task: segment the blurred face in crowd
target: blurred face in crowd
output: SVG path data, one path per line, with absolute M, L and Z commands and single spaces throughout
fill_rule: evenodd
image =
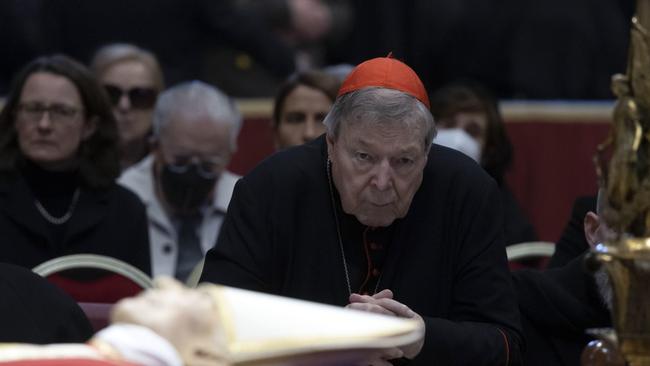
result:
M 147 136 L 151 130 L 153 109 L 158 93 L 155 87 L 155 82 L 152 73 L 143 62 L 135 60 L 129 60 L 116 63 L 108 68 L 100 78 L 100 82 L 105 86 L 111 100 L 121 139 L 123 143 L 141 140 Z
M 170 119 L 154 148 L 154 154 L 156 161 L 156 168 L 161 197 L 171 211 L 181 214 L 194 212 L 210 198 L 217 179 L 226 168 L 232 155 L 231 136 L 231 125 L 227 123 L 220 123 L 205 115 L 186 115 L 182 113 L 178 113 Z
M 43 168 L 49 170 L 66 170 L 75 167 L 77 163 L 76 157 L 80 144 L 94 132 L 94 121 L 86 119 L 81 95 L 75 85 L 65 77 L 47 72 L 36 72 L 28 77 L 23 87 L 15 117 L 15 124 L 20 149 L 24 156 Z
M 397 122 L 379 124 L 368 121 L 359 121 L 354 124 L 342 123 L 337 140 L 328 135 L 327 139 L 329 156 L 331 160 L 332 178 L 340 195 L 342 207 L 345 212 L 355 216 L 362 224 L 375 227 L 390 225 L 395 219 L 404 217 L 407 213 L 414 195 L 422 182 L 423 172 L 427 159 L 424 143 L 426 132 L 424 126 L 412 126 Z
M 286 96 L 283 104 L 279 124 L 276 131 L 276 143 L 279 148 L 285 148 L 291 146 L 299 145 L 312 140 L 319 136 L 325 132 L 325 127 L 322 122 L 332 105 L 332 102 L 324 92 L 304 85 L 299 85 Z
M 437 127 L 439 130 L 456 128 L 463 130 L 478 143 L 481 152 L 483 150 L 485 145 L 487 129 L 487 115 L 480 112 L 458 112 L 450 118 L 445 118 L 437 121 Z

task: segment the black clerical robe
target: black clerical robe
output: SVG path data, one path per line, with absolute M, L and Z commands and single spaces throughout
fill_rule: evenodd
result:
M 521 338 L 518 311 L 508 272 L 502 236 L 502 212 L 497 185 L 478 165 L 458 152 L 435 145 L 431 149 L 421 185 L 406 216 L 393 224 L 390 244 L 385 255 L 377 289 L 392 289 L 396 300 L 405 304 L 424 318 L 426 325 L 425 345 L 412 365 L 495 365 L 518 364 L 520 357 Z M 349 291 L 346 282 L 346 272 L 339 243 L 326 167 L 327 158 L 325 137 L 320 138 L 310 143 L 280 152 L 263 162 L 237 184 L 217 244 L 207 255 L 201 280 L 341 306 L 348 304 Z M 361 284 L 352 283 L 353 290 Z

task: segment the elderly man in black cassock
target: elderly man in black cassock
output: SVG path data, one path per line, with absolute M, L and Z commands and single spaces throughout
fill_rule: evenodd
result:
M 394 316 L 412 318 L 425 323 L 425 338 L 407 347 L 386 350 L 368 363 L 374 365 L 406 364 L 415 365 L 519 365 L 522 343 L 516 299 L 510 282 L 502 236 L 503 222 L 498 189 L 495 183 L 474 161 L 455 151 L 432 144 L 435 128 L 426 91 L 416 73 L 405 64 L 390 57 L 371 59 L 357 66 L 343 83 L 334 105 L 325 120 L 326 134 L 309 143 L 279 152 L 263 162 L 237 183 L 217 244 L 207 254 L 201 280 Z

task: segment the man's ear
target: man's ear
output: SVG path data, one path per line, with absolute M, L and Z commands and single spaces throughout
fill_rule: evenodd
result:
M 599 236 L 598 230 L 601 224 L 599 216 L 595 212 L 590 211 L 585 215 L 584 222 L 584 234 L 586 239 L 588 243 L 592 248 L 604 239 Z

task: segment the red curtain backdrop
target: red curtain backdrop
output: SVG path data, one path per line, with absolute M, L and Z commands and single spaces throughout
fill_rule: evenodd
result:
M 558 240 L 564 226 L 568 221 L 573 201 L 580 195 L 595 195 L 597 189 L 595 168 L 593 158 L 597 145 L 605 139 L 610 126 L 602 123 L 554 123 L 530 121 L 531 122 L 513 123 L 506 124 L 514 146 L 515 159 L 507 180 L 515 196 L 536 229 L 540 239 L 554 242 Z

